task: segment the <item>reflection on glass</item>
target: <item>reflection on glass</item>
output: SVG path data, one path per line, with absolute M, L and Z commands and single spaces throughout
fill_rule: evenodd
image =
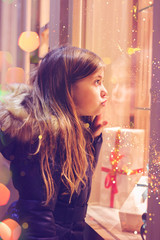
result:
M 114 117 L 112 122 L 111 123 L 113 127 L 115 125 L 120 126 L 129 127 L 130 114 L 131 115 L 135 114 L 134 113 L 134 107 L 131 103 L 133 98 L 134 98 L 134 90 L 131 86 L 131 79 L 130 72 L 131 74 L 129 63 L 130 65 L 130 60 L 129 56 L 125 55 L 121 55 L 116 61 L 111 64 L 111 85 L 112 83 L 111 97 L 110 102 L 112 111 L 111 113 L 112 117 L 114 113 L 115 119 Z

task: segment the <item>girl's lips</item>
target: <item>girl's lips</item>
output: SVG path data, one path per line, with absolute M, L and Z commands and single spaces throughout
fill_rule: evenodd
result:
M 105 105 L 107 101 L 108 100 L 106 100 L 102 102 L 102 105 L 105 106 Z

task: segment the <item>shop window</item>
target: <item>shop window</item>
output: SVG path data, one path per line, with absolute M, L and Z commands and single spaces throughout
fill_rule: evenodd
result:
M 7 0 L 2 0 L 0 4 L 0 76 L 1 91 L 6 91 L 6 83 L 10 83 L 9 72 L 15 73 L 15 83 L 20 75 L 18 82 L 23 82 L 27 83 L 30 73 L 48 51 L 54 47 L 59 45 L 68 43 L 80 47 L 86 48 L 95 52 L 106 62 L 105 79 L 104 84 L 108 91 L 109 98 L 108 103 L 104 112 L 104 119 L 108 120 L 108 125 L 103 130 L 103 144 L 98 165 L 95 172 L 93 180 L 92 189 L 86 221 L 99 235 L 105 239 L 141 239 L 140 232 L 140 228 L 143 223 L 141 215 L 147 211 L 149 158 L 150 132 L 151 110 L 151 97 L 150 93 L 152 78 L 152 67 L 154 63 L 157 67 L 156 59 L 153 59 L 153 1 L 123 0 L 48 0 L 33 1 L 29 0 L 24 1 L 18 0 L 13 1 Z M 24 31 L 31 32 L 35 32 L 39 38 L 39 44 L 34 48 L 30 50 L 24 50 L 19 45 L 19 38 Z M 8 169 L 5 160 L 1 158 L 1 169 Z M 10 202 L 0 212 L 1 218 L 10 203 Z M 18 194 L 13 191 L 11 201 L 16 199 Z

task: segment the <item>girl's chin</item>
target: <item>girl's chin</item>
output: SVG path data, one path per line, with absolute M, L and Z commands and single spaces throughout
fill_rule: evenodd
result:
M 88 111 L 84 112 L 82 111 L 78 113 L 78 116 L 81 116 L 79 117 L 84 116 L 88 116 L 93 117 L 97 115 L 102 114 L 104 111 L 104 107 L 102 108 L 94 111 L 90 111 L 86 112 Z

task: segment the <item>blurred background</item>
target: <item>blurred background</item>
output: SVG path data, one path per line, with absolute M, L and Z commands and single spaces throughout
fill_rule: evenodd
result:
M 147 201 L 141 199 L 134 202 L 131 209 L 127 211 L 126 200 L 131 203 L 130 194 L 134 195 L 133 191 L 138 182 L 143 185 L 140 195 L 140 198 L 147 189 L 149 166 L 149 155 L 151 116 L 151 96 L 150 92 L 152 81 L 152 72 L 154 63 L 158 69 L 159 63 L 155 61 L 153 53 L 153 14 L 154 4 L 153 0 L 58 0 L 0 0 L 0 99 L 7 93 L 7 84 L 20 83 L 28 83 L 30 74 L 34 68 L 48 51 L 56 46 L 68 43 L 72 45 L 88 49 L 98 54 L 106 64 L 105 77 L 104 83 L 109 95 L 109 100 L 104 112 L 104 118 L 109 122 L 104 132 L 103 146 L 100 156 L 100 160 L 95 173 L 93 181 L 93 186 L 90 201 L 90 207 L 88 213 L 88 222 L 92 227 L 99 226 L 99 233 L 103 237 L 101 231 L 104 230 L 106 239 L 141 239 L 139 226 L 143 224 L 141 217 L 143 211 L 147 211 Z M 9 188 L 11 194 L 8 203 L 0 206 L 0 221 L 5 213 L 5 212 L 11 202 L 18 198 L 18 194 L 12 185 L 8 162 L 1 157 L 0 160 L 0 182 Z M 118 191 L 117 195 L 112 193 L 113 187 L 113 182 L 110 187 L 103 186 L 107 175 L 110 179 L 114 175 Z M 115 159 L 116 165 L 112 164 L 111 153 L 117 149 L 123 157 L 120 161 Z M 115 212 L 117 226 L 111 222 L 106 224 L 105 217 L 110 214 L 112 215 L 111 210 Z M 125 212 L 130 211 L 131 217 L 131 224 L 127 225 L 130 220 Z M 140 210 L 134 205 L 143 203 L 144 207 Z M 98 207 L 104 208 L 105 216 L 103 216 L 97 211 L 103 210 Z M 137 226 L 131 226 L 134 221 L 138 221 Z M 118 145 L 116 145 L 116 139 L 120 139 Z M 136 215 L 138 220 L 134 220 L 133 215 Z M 101 220 L 95 217 L 98 213 Z

